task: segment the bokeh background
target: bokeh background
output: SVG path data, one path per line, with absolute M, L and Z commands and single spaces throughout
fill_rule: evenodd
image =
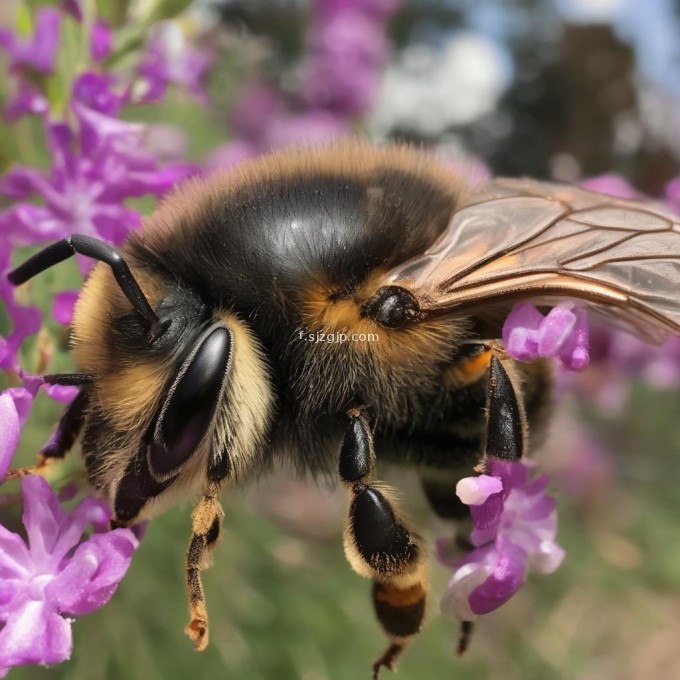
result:
M 680 203 L 670 184 L 680 173 L 680 2 L 676 0 L 365 0 L 225 0 L 221 2 L 90 0 L 85 9 L 103 16 L 114 29 L 114 48 L 102 67 L 143 92 L 122 107 L 121 118 L 148 123 L 144 143 L 159 159 L 189 161 L 202 172 L 294 142 L 316 142 L 350 132 L 380 141 L 405 140 L 429 146 L 473 172 L 579 181 L 597 177 L 602 191 L 635 192 Z M 593 367 L 581 377 L 562 379 L 552 432 L 535 456 L 551 474 L 561 513 L 559 540 L 568 553 L 563 566 L 551 577 L 535 577 L 509 604 L 480 622 L 467 657 L 454 658 L 457 622 L 439 616 L 437 599 L 449 576 L 442 566 L 432 565 L 433 598 L 426 629 L 405 655 L 399 678 L 636 680 L 642 677 L 680 677 L 680 472 L 680 362 L 676 346 L 652 354 L 623 338 L 596 332 Z M 368 600 L 370 584 L 349 571 L 341 548 L 344 497 L 323 480 L 299 480 L 279 471 L 251 488 L 225 496 L 225 531 L 205 581 L 211 624 L 211 647 L 203 654 L 194 653 L 182 632 L 186 619 L 183 560 L 190 528 L 189 508 L 176 508 L 151 524 L 129 572 L 109 606 L 75 622 L 73 660 L 52 669 L 21 668 L 9 677 L 86 679 L 237 678 L 241 680 L 350 680 L 369 677 L 370 663 L 385 645 Z M 19 294 L 47 312 L 42 330 L 22 344 L 21 363 L 31 370 L 68 371 L 68 329 L 48 314 L 56 293 L 78 287 L 81 277 L 76 263 L 66 263 L 42 276 Z M 19 164 L 47 168 L 51 160 L 37 116 L 0 123 L 0 172 Z M 59 66 L 46 85 L 52 107 L 65 109 L 68 84 L 77 70 L 82 28 L 74 20 L 61 30 Z M 381 475 L 402 489 L 409 509 L 431 540 L 451 531 L 429 513 L 413 471 L 381 469 Z M 59 416 L 61 405 L 40 394 L 22 437 L 18 463 L 29 464 Z M 0 26 L 30 32 L 32 12 L 39 6 L 64 3 L 1 1 Z M 167 59 L 167 90 L 147 97 L 152 80 L 139 65 L 155 50 Z M 0 51 L 0 103 L 10 104 L 16 84 L 8 56 Z M 56 474 L 62 480 L 78 477 L 79 457 L 74 454 Z M 149 213 L 156 199 L 146 196 L 128 205 Z M 2 523 L 17 522 L 18 509 L 5 506 Z M 0 209 L 12 205 L 8 196 L 0 197 Z M 30 250 L 15 252 L 17 262 Z

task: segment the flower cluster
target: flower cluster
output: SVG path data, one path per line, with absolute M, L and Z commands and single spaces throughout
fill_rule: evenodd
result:
M 104 61 L 112 54 L 112 30 L 98 17 L 87 17 L 78 2 L 70 0 L 54 8 L 40 8 L 35 12 L 32 35 L 23 38 L 6 28 L 0 28 L 0 52 L 5 51 L 13 78 L 4 113 L 7 121 L 21 124 L 26 116 L 39 116 L 51 164 L 44 170 L 21 164 L 21 157 L 0 176 L 0 198 L 12 203 L 0 215 L 0 298 L 12 329 L 8 335 L 0 338 L 0 366 L 13 382 L 22 382 L 0 393 L 0 484 L 5 477 L 33 403 L 40 390 L 58 402 L 71 401 L 78 388 L 44 384 L 43 379 L 22 369 L 21 342 L 41 328 L 42 310 L 21 304 L 6 277 L 14 248 L 35 245 L 77 233 L 93 235 L 116 245 L 140 224 L 141 214 L 128 204 L 131 198 L 162 195 L 177 181 L 197 171 L 194 165 L 184 162 L 162 162 L 146 145 L 146 126 L 122 119 L 125 108 L 162 98 L 169 84 L 179 84 L 207 102 L 199 83 L 208 64 L 205 57 L 198 65 L 197 52 L 178 53 L 168 48 L 159 29 L 140 57 L 139 66 L 126 72 L 108 71 Z M 69 659 L 72 647 L 71 626 L 74 617 L 84 615 L 108 602 L 127 570 L 139 540 L 131 529 L 109 530 L 109 510 L 105 504 L 86 494 L 69 510 L 67 493 L 56 494 L 44 478 L 29 473 L 20 480 L 25 537 L 0 525 L 0 676 L 17 664 L 54 664 Z M 50 78 L 65 77 L 56 72 L 66 22 L 82 33 L 87 49 L 80 62 L 84 65 L 55 100 Z M 56 296 L 52 313 L 61 323 L 69 323 L 76 293 L 67 290 Z M 0 505 L 16 503 L 16 492 L 0 495 Z M 81 272 L 86 273 L 89 263 L 81 262 Z
M 442 612 L 456 616 L 463 621 L 471 621 L 498 608 L 517 592 L 523 583 L 530 568 L 548 574 L 560 567 L 565 551 L 555 542 L 557 519 L 554 499 L 544 493 L 549 481 L 546 475 L 533 479 L 530 474 L 530 465 L 524 462 L 511 463 L 492 459 L 488 465 L 488 474 L 465 478 L 459 481 L 456 491 L 462 502 L 469 505 L 474 527 L 471 537 L 474 550 L 460 559 L 451 555 L 451 543 L 443 539 L 437 542 L 438 560 L 455 570 L 442 603 Z
M 527 303 L 516 304 L 506 319 L 502 332 L 503 341 L 510 356 L 522 361 L 531 361 L 539 357 L 551 358 L 556 356 L 567 369 L 579 371 L 585 369 L 589 362 L 589 345 L 587 313 L 583 307 L 571 302 L 564 302 L 555 307 L 544 317 L 536 307 Z
M 286 96 L 278 87 L 262 82 L 250 84 L 241 94 L 229 117 L 229 127 L 234 140 L 215 151 L 210 161 L 211 167 L 227 167 L 247 158 L 294 143 L 317 143 L 351 134 L 353 121 L 369 112 L 377 95 L 381 73 L 389 56 L 389 43 L 386 37 L 386 24 L 399 5 L 401 0 L 318 0 L 314 3 L 312 18 L 307 30 L 307 52 L 302 56 L 297 71 L 299 98 Z
M 74 80 L 66 116 L 51 113 L 44 93 L 36 92 L 29 78 L 32 71 L 53 72 L 61 23 L 66 19 L 56 10 L 44 8 L 38 10 L 34 37 L 27 42 L 17 39 L 7 29 L 0 33 L 0 44 L 8 51 L 17 79 L 17 95 L 9 105 L 12 118 L 38 112 L 42 118 L 46 145 L 52 159 L 51 167 L 45 171 L 23 166 L 14 166 L 0 176 L 0 196 L 13 200 L 14 204 L 0 215 L 0 270 L 3 274 L 0 291 L 13 327 L 12 335 L 0 342 L 0 367 L 18 372 L 17 350 L 23 339 L 39 330 L 40 318 L 38 310 L 18 305 L 4 275 L 8 268 L 12 248 L 65 237 L 73 233 L 92 234 L 114 244 L 122 242 L 128 233 L 140 224 L 140 212 L 127 206 L 128 199 L 148 195 L 161 196 L 177 181 L 197 171 L 193 165 L 182 162 L 161 165 L 153 154 L 144 148 L 145 125 L 122 121 L 118 116 L 129 96 L 116 90 L 116 75 L 97 71 L 97 64 L 109 53 L 111 44 L 110 34 L 103 21 L 94 22 L 90 43 L 90 70 L 83 71 Z M 84 273 L 89 265 L 84 262 L 82 268 Z M 34 106 L 38 99 L 45 105 Z
M 315 3 L 313 20 L 311 26 L 308 55 L 303 67 L 304 76 L 301 90 L 304 101 L 312 108 L 333 111 L 347 115 L 359 115 L 368 112 L 372 106 L 377 92 L 381 68 L 385 66 L 389 52 L 389 46 L 386 40 L 384 26 L 399 4 L 399 0 L 352 0 L 348 1 L 326 0 Z
M 84 615 L 102 606 L 110 599 L 127 570 L 138 541 L 132 530 L 124 529 L 108 530 L 109 513 L 105 504 L 90 497 L 85 498 L 73 509 L 67 512 L 60 504 L 60 499 L 42 477 L 27 474 L 21 481 L 23 500 L 23 523 L 27 536 L 27 543 L 21 535 L 0 526 L 0 620 L 4 624 L 0 632 L 0 674 L 14 666 L 28 664 L 53 664 L 69 659 L 72 650 L 71 616 Z M 6 474 L 19 439 L 20 430 L 27 417 L 34 394 L 25 387 L 6 389 L 0 396 L 0 480 Z M 83 539 L 84 531 L 91 525 L 95 533 Z
M 48 385 L 33 372 L 45 367 L 28 364 L 21 343 L 41 329 L 42 311 L 15 293 L 5 278 L 15 249 L 78 233 L 89 234 L 118 245 L 142 222 L 135 198 L 162 196 L 175 182 L 198 171 L 196 165 L 175 159 L 184 155 L 177 131 L 134 122 L 136 106 L 157 106 L 175 86 L 205 107 L 212 103 L 204 82 L 217 58 L 211 42 L 189 40 L 179 22 L 121 19 L 122 25 L 109 25 L 95 11 L 101 4 L 64 0 L 25 13 L 22 32 L 0 27 L 0 48 L 11 75 L 3 85 L 5 121 L 22 126 L 29 115 L 39 122 L 49 162 L 46 168 L 21 156 L 0 159 L 0 298 L 12 329 L 0 341 L 0 367 L 14 386 L 0 392 L 0 482 L 6 475 L 33 402 L 41 392 L 64 404 L 75 397 L 77 388 Z M 86 493 L 77 501 L 53 490 L 41 476 L 22 477 L 23 533 L 0 527 L 0 675 L 15 665 L 59 663 L 71 655 L 71 621 L 109 601 L 128 567 L 139 538 L 129 529 L 108 530 L 109 509 Z M 284 145 L 324 141 L 351 133 L 373 107 L 390 48 L 386 27 L 401 0 L 314 0 L 301 55 L 277 77 L 266 80 L 260 71 L 247 83 L 227 117 L 232 141 L 217 148 L 204 165 L 221 168 Z M 555 541 L 557 520 L 554 500 L 546 494 L 547 476 L 533 478 L 529 464 L 491 460 L 486 474 L 461 480 L 456 492 L 469 507 L 474 525 L 471 553 L 454 558 L 449 541 L 438 542 L 440 560 L 455 570 L 441 608 L 467 622 L 502 605 L 520 588 L 531 568 L 548 574 L 559 566 L 565 553 Z M 579 372 L 591 362 L 595 371 L 567 379 L 570 388 L 605 401 L 626 393 L 624 377 L 637 376 L 656 386 L 680 386 L 680 340 L 673 340 L 656 354 L 625 334 L 590 326 L 584 308 L 565 301 L 545 313 L 526 303 L 519 303 L 507 317 L 502 334 L 508 354 L 517 359 L 555 358 L 566 368 Z M 585 187 L 627 198 L 640 196 L 624 179 L 613 175 L 590 180 Z M 69 324 L 77 292 L 64 290 L 55 297 L 51 315 L 60 323 Z M 580 445 L 587 455 L 572 460 L 570 483 L 583 494 L 586 467 L 592 471 L 591 448 Z M 159 0 L 149 4 L 165 18 L 188 2 Z M 66 35 L 79 35 L 68 50 L 80 51 L 71 67 L 62 66 Z M 666 200 L 680 211 L 680 177 L 666 187 Z M 14 493 L 0 496 L 0 505 L 17 498 Z M 600 467 L 599 478 L 607 478 L 608 468 Z M 83 275 L 90 265 L 80 262 Z

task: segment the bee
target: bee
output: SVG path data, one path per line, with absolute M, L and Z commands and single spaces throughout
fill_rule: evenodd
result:
M 324 148 L 293 148 L 245 162 L 232 170 L 182 183 L 118 250 L 89 236 L 75 235 L 47 247 L 8 276 L 16 286 L 77 252 L 98 260 L 83 286 L 72 322 L 72 352 L 78 373 L 45 377 L 50 382 L 82 386 L 41 455 L 42 463 L 63 457 L 80 435 L 89 483 L 112 508 L 112 526 L 127 526 L 156 515 L 180 500 L 197 496 L 186 563 L 190 621 L 185 631 L 200 651 L 208 645 L 208 619 L 201 573 L 219 537 L 223 517 L 219 494 L 283 462 L 299 472 L 334 476 L 348 492 L 344 547 L 351 568 L 373 581 L 372 604 L 390 643 L 372 667 L 375 679 L 382 667 L 390 667 L 423 625 L 427 598 L 426 545 L 393 493 L 375 478 L 375 458 L 416 467 L 434 513 L 449 520 L 463 518 L 467 510 L 455 496 L 455 482 L 492 457 L 517 461 L 536 442 L 548 417 L 552 381 L 548 362 L 518 363 L 507 356 L 497 342 L 508 306 L 520 298 L 548 304 L 562 297 L 576 298 L 653 342 L 680 331 L 680 224 L 661 208 L 612 198 L 574 187 L 536 181 L 497 179 L 480 186 L 429 154 L 403 146 L 374 147 L 360 142 L 343 142 Z M 325 337 L 352 339 L 348 342 L 318 342 Z

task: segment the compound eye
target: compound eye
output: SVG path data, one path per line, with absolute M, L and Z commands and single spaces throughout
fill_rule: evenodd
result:
M 194 349 L 184 362 L 177 377 L 172 385 L 159 415 L 149 453 L 149 463 L 153 476 L 160 480 L 177 472 L 178 468 L 194 453 L 207 432 L 213 417 L 226 380 L 231 356 L 231 333 L 225 326 L 218 326 L 210 329 L 200 337 Z
M 387 286 L 379 289 L 362 307 L 362 313 L 383 326 L 394 328 L 402 328 L 419 319 L 420 309 L 414 295 L 405 289 L 398 286 Z

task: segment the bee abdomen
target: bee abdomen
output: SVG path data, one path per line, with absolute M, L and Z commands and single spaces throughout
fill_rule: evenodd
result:
M 390 584 L 374 582 L 373 587 L 373 602 L 376 615 L 387 634 L 394 637 L 407 637 L 417 634 L 422 627 L 426 606 L 426 592 L 421 582 L 407 589 L 399 589 Z

